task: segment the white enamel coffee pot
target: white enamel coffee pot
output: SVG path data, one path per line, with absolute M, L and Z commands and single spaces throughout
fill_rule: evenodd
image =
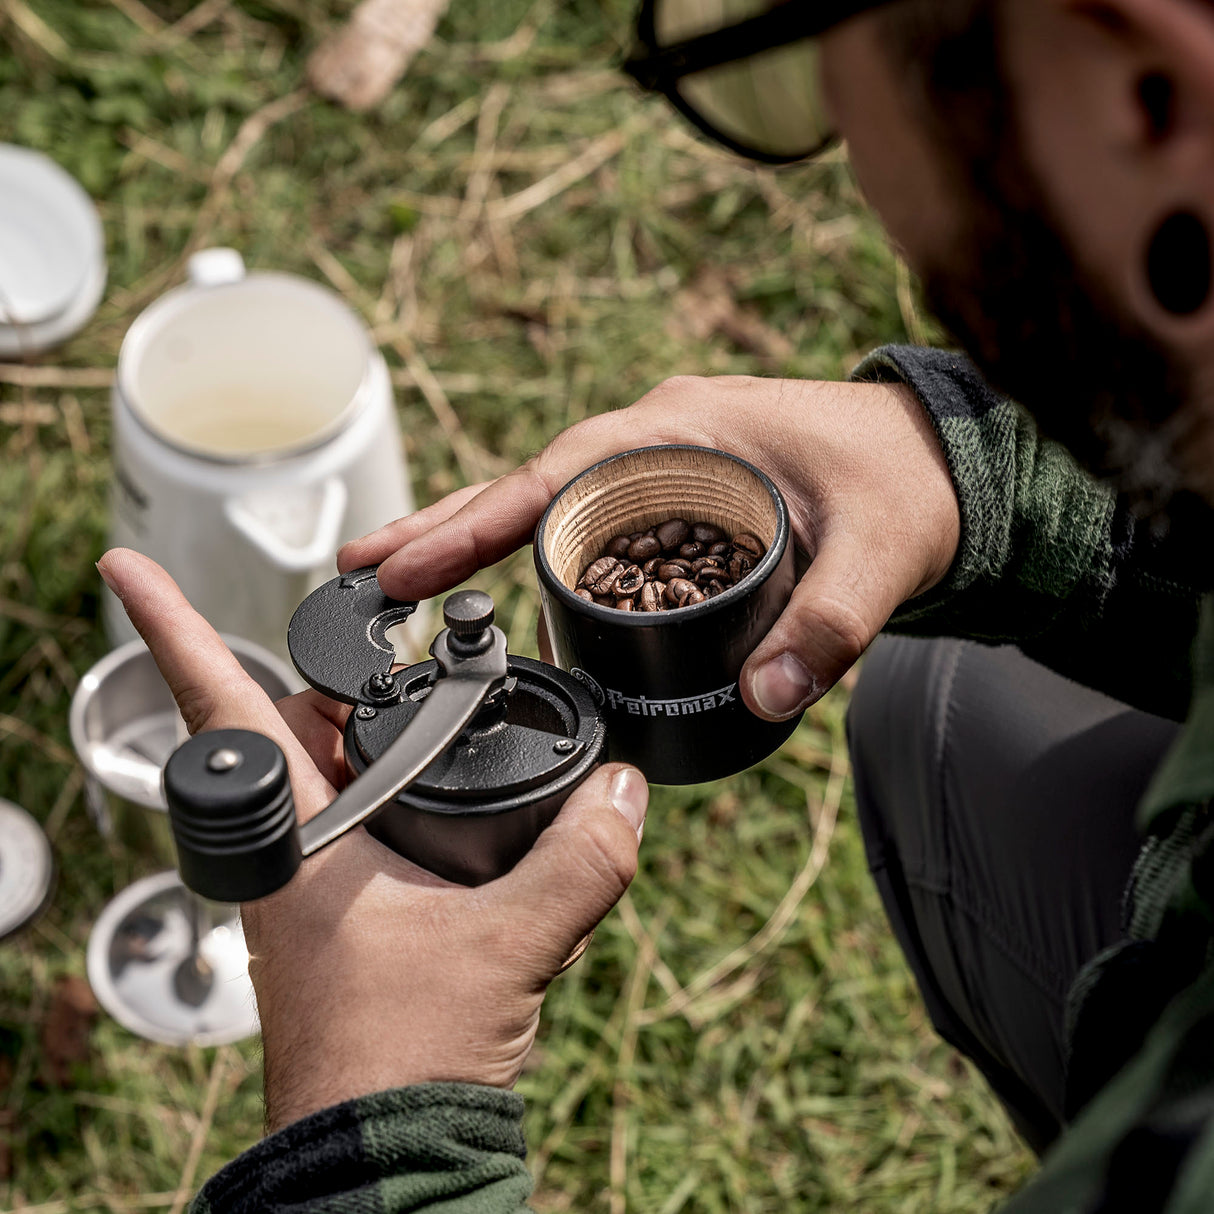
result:
M 294 609 L 310 591 L 333 576 L 337 546 L 413 510 L 387 366 L 358 317 L 337 295 L 312 281 L 280 272 L 247 272 L 238 252 L 217 247 L 195 254 L 189 261 L 189 281 L 153 302 L 133 323 L 121 346 L 113 394 L 114 452 L 111 541 L 149 555 L 172 574 L 191 603 L 215 626 L 286 656 L 286 628 Z M 135 635 L 117 599 L 106 590 L 104 612 L 107 630 L 115 645 Z M 425 635 L 426 622 L 413 617 L 402 652 Z

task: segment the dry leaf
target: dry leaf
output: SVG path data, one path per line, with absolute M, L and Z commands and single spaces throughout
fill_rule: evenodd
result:
M 308 80 L 318 92 L 355 111 L 367 110 L 380 103 L 404 73 L 413 56 L 427 44 L 449 0 L 364 0 L 354 11 L 346 25 L 322 43 L 310 57 L 307 67 Z
M 46 1081 L 61 1087 L 69 1084 L 73 1067 L 88 1060 L 90 1053 L 90 1032 L 99 1012 L 97 1002 L 86 980 L 76 976 L 62 976 L 56 981 L 49 1006 L 41 1025 L 41 1043 Z

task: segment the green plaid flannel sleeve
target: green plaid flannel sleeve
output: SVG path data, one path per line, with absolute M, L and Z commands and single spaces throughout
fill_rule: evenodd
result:
M 208 1181 L 189 1208 L 193 1214 L 396 1214 L 424 1210 L 434 1214 L 512 1214 L 526 1210 L 532 1184 L 524 1163 L 525 1147 L 522 1130 L 523 1100 L 512 1092 L 466 1084 L 429 1083 L 382 1092 L 322 1110 L 271 1135 L 234 1160 Z
M 957 488 L 962 520 L 959 552 L 945 581 L 904 605 L 891 620 L 889 630 L 920 635 L 955 635 L 994 643 L 1015 642 L 1026 654 L 1061 673 L 1150 711 L 1182 720 L 1190 697 L 1189 650 L 1196 631 L 1201 595 L 1211 582 L 1210 535 L 1188 512 L 1180 511 L 1165 535 L 1153 521 L 1138 517 L 1110 487 L 1084 471 L 1062 446 L 1042 437 L 1026 410 L 994 392 L 964 356 L 945 350 L 892 346 L 875 351 L 852 376 L 860 381 L 904 382 L 914 390 L 931 417 Z

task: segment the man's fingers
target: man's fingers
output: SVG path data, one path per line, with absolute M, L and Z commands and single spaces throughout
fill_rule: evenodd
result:
M 348 781 L 348 771 L 344 752 L 343 731 L 346 718 L 351 710 L 350 706 L 338 703 L 311 689 L 277 701 L 275 707 L 325 779 L 335 788 L 343 788 Z
M 571 794 L 554 822 L 542 833 L 533 848 L 511 872 L 489 887 L 511 922 L 517 925 L 521 953 L 536 963 L 538 980 L 544 984 L 558 972 L 574 948 L 617 902 L 635 874 L 639 839 L 648 802 L 648 786 L 639 770 L 622 764 L 609 764 L 595 772 Z
M 562 433 L 539 455 L 515 471 L 491 483 L 434 525 L 421 518 L 416 526 L 402 529 L 395 535 L 409 537 L 394 554 L 381 559 L 379 581 L 386 594 L 399 598 L 423 598 L 439 594 L 528 543 L 540 518 L 555 493 L 576 475 L 606 458 L 638 446 L 679 440 L 679 436 L 642 419 L 634 408 L 593 417 Z M 448 498 L 436 506 L 446 508 Z
M 388 556 L 453 515 L 493 482 L 482 482 L 453 492 L 424 509 L 396 520 L 360 538 L 348 542 L 339 549 L 337 556 L 337 569 L 342 573 L 380 563 Z
M 550 665 L 556 665 L 545 615 L 541 611 L 538 617 L 537 626 L 537 645 L 539 654 L 542 661 Z
M 910 591 L 890 570 L 891 563 L 874 560 L 872 547 L 856 537 L 846 534 L 827 537 L 779 619 L 745 664 L 740 680 L 746 704 L 761 717 L 772 720 L 786 719 L 824 695 L 857 660 Z
M 125 548 L 107 552 L 97 566 L 104 579 L 121 600 L 129 618 L 147 644 L 192 733 L 220 728 L 238 728 L 256 731 L 276 741 L 288 759 L 297 806 L 303 816 L 324 806 L 334 794 L 261 686 L 247 674 L 211 626 L 190 606 L 171 577 L 152 560 Z
M 381 560 L 378 581 L 386 594 L 397 599 L 422 599 L 437 595 L 508 555 L 528 541 L 552 494 L 532 461 L 484 488 L 455 512 L 419 534 Z

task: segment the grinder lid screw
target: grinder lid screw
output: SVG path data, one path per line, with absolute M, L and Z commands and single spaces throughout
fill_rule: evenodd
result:
M 243 755 L 238 751 L 229 747 L 222 747 L 212 751 L 207 757 L 206 766 L 209 771 L 216 773 L 220 773 L 232 770 L 240 765 L 243 761 Z

